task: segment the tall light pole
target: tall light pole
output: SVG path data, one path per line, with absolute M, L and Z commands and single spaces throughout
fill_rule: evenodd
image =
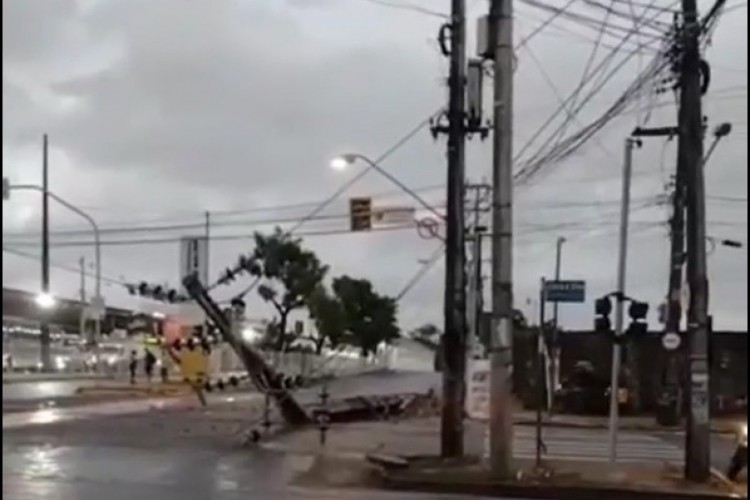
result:
M 95 296 L 93 300 L 95 311 L 94 336 L 92 340 L 99 341 L 101 334 L 101 317 L 104 304 L 101 294 L 101 251 L 100 230 L 95 220 L 85 212 L 42 186 L 21 184 L 12 186 L 5 178 L 4 183 L 8 192 L 12 191 L 23 190 L 41 191 L 44 199 L 52 199 L 85 219 L 92 226 L 95 246 Z M 47 251 L 43 253 L 43 269 L 47 267 L 47 273 L 42 275 L 42 294 L 49 295 L 49 235 L 47 234 L 43 239 L 43 251 L 46 244 Z M 45 343 L 44 338 L 42 338 L 42 365 L 44 369 Z M 48 319 L 43 314 L 42 327 L 46 326 L 48 335 L 49 331 Z M 49 354 L 49 337 L 47 337 L 46 349 Z M 46 331 L 40 327 L 42 334 Z M 47 223 L 42 225 L 47 228 Z M 48 229 L 42 232 L 48 233 Z
M 49 246 L 49 204 L 48 189 L 49 185 L 48 164 L 48 136 L 44 133 L 43 140 L 42 185 L 42 228 L 41 243 L 42 247 L 41 252 L 41 294 L 49 295 L 50 275 Z M 40 353 L 42 370 L 46 372 L 51 371 L 52 367 L 50 348 L 50 329 L 48 312 L 44 309 L 41 314 L 40 331 Z
M 619 412 L 619 382 L 621 367 L 621 358 L 622 352 L 621 343 L 623 334 L 625 293 L 627 270 L 627 256 L 632 168 L 632 158 L 634 146 L 640 145 L 640 140 L 628 137 L 625 142 L 625 153 L 623 170 L 620 221 L 619 232 L 619 251 L 618 258 L 615 318 L 615 327 L 611 367 L 610 400 L 609 431 L 609 454 L 610 464 L 616 464 L 617 456 L 617 439 Z

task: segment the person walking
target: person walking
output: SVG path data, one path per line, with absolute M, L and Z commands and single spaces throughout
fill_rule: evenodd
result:
M 151 383 L 153 375 L 153 371 L 157 361 L 156 357 L 149 349 L 145 349 L 144 358 L 144 369 L 148 382 Z
M 136 350 L 132 350 L 130 356 L 129 367 L 130 377 L 130 381 L 131 385 L 135 385 L 136 381 L 137 358 L 137 354 Z

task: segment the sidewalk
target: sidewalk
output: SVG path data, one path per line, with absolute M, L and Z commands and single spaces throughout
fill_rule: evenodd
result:
M 261 445 L 267 449 L 298 455 L 317 457 L 315 465 L 298 479 L 301 483 L 326 487 L 377 486 L 392 489 L 461 494 L 475 494 L 524 498 L 625 498 L 702 498 L 746 498 L 746 487 L 737 489 L 718 476 L 706 485 L 687 484 L 674 467 L 654 465 L 622 464 L 613 473 L 608 464 L 577 461 L 546 462 L 544 474 L 535 473 L 532 461 L 516 460 L 519 473 L 515 480 L 503 482 L 494 479 L 477 457 L 481 456 L 483 428 L 480 424 L 466 422 L 465 455 L 475 457 L 460 464 L 449 465 L 431 457 L 439 456 L 439 419 L 432 417 L 392 422 L 373 422 L 336 426 L 327 433 L 325 449 L 320 447 L 320 430 L 313 428 L 277 436 L 275 440 Z M 368 460 L 389 463 L 395 468 L 378 469 L 367 465 Z
M 543 418 L 543 426 L 600 429 L 608 428 L 608 417 L 602 416 L 556 415 L 549 416 L 545 414 Z M 676 427 L 664 427 L 657 424 L 653 416 L 620 416 L 618 426 L 620 430 L 643 431 L 671 431 L 683 429 L 683 425 Z M 735 434 L 741 424 L 746 422 L 746 419 L 739 418 L 713 418 L 711 422 L 711 432 L 721 434 Z M 514 423 L 517 425 L 532 426 L 536 425 L 536 414 L 532 411 L 517 411 L 514 416 Z
M 114 376 L 106 374 L 84 373 L 11 373 L 3 372 L 2 378 L 3 384 L 23 383 L 44 382 L 73 381 L 104 380 L 113 380 Z

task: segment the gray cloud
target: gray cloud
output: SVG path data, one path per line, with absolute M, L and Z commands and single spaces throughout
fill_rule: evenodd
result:
M 13 174 L 21 177 L 42 132 L 50 132 L 53 145 L 53 182 L 55 191 L 91 210 L 103 225 L 187 222 L 201 224 L 203 209 L 228 210 L 320 200 L 337 188 L 344 179 L 326 167 L 331 156 L 348 149 L 376 155 L 443 103 L 445 64 L 427 42 L 440 21 L 352 0 L 212 3 L 180 0 L 104 0 L 93 2 L 53 1 L 44 3 L 9 0 L 3 2 L 3 141 Z M 636 122 L 634 113 L 613 123 L 594 145 L 552 168 L 533 185 L 517 190 L 516 303 L 536 296 L 539 277 L 552 272 L 555 237 L 569 237 L 564 256 L 566 275 L 588 279 L 590 299 L 613 288 L 622 140 Z M 435 246 L 410 232 L 311 237 L 305 241 L 333 266 L 332 272 L 366 275 L 384 292 L 397 293 Z M 740 108 L 722 91 L 706 100 L 711 119 L 735 121 L 735 133 L 718 149 L 707 178 L 710 193 L 746 196 L 746 107 Z M 719 326 L 745 327 L 746 288 L 746 251 L 717 250 L 711 259 L 712 305 Z M 656 305 L 666 289 L 666 240 L 663 228 L 634 227 L 629 278 L 633 292 Z M 176 243 L 105 248 L 105 271 L 112 277 L 176 282 Z M 517 149 L 559 103 L 529 54 L 521 50 L 516 75 Z M 577 84 L 592 46 L 553 29 L 530 45 L 563 97 Z M 444 142 L 434 143 L 425 130 L 384 165 L 410 186 L 426 186 L 445 182 Z M 716 66 L 714 81 L 717 89 L 744 85 L 746 98 L 746 70 L 736 70 L 738 50 L 746 54 L 746 22 L 735 15 L 724 18 L 709 53 Z M 406 325 L 442 320 L 442 268 L 438 264 L 401 306 L 401 315 Z M 663 192 L 664 177 L 673 167 L 674 150 L 670 147 L 662 162 L 661 144 L 649 144 L 638 154 L 634 197 L 645 198 Z M 710 218 L 735 224 L 711 226 L 713 233 L 747 240 L 746 217 L 738 209 L 712 202 Z M 37 268 L 6 254 L 3 267 L 6 283 L 34 288 Z M 471 142 L 468 170 L 473 179 L 490 176 L 490 145 Z M 586 121 L 605 108 L 635 73 L 637 60 L 580 117 Z M 214 273 L 248 247 L 248 241 L 217 241 L 211 249 Z M 346 195 L 359 195 L 393 189 L 385 180 L 369 174 Z M 591 320 L 591 304 L 562 310 L 564 324 L 587 327 Z M 77 280 L 71 272 L 57 271 L 52 278 L 62 293 L 74 294 Z M 91 249 L 54 248 L 55 260 L 69 264 Z M 638 211 L 634 221 L 666 220 L 664 206 Z M 82 227 L 78 219 L 55 209 L 53 227 Z M 3 226 L 35 232 L 37 224 L 9 214 Z M 309 229 L 346 229 L 345 219 L 310 223 Z M 179 237 L 184 231 L 111 236 L 115 238 Z M 216 235 L 250 234 L 256 228 L 250 226 L 214 229 Z M 521 37 L 537 24 L 521 7 Z M 106 288 L 111 301 L 129 303 L 119 287 Z M 653 123 L 670 123 L 674 118 L 672 109 L 656 114 Z M 346 199 L 336 202 L 326 214 L 344 213 Z M 282 217 L 290 212 L 268 211 L 262 217 Z M 261 216 L 247 214 L 231 220 L 250 220 Z M 393 203 L 407 203 L 407 197 L 395 197 Z M 442 197 L 433 192 L 430 199 L 438 203 Z

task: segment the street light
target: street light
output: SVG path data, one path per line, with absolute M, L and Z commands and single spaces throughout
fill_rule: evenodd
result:
M 707 237 L 710 247 L 707 254 L 710 255 L 716 250 L 717 245 L 725 247 L 738 249 L 739 248 L 743 248 L 743 243 L 739 241 L 730 239 L 719 239 L 711 237 Z
M 714 140 L 708 150 L 704 157 L 703 162 L 704 168 L 707 163 L 719 142 L 722 138 L 728 136 L 731 132 L 732 128 L 731 123 L 726 122 L 717 126 L 714 130 Z
M 47 196 L 53 199 L 60 204 L 84 218 L 92 226 L 95 242 L 95 296 L 92 301 L 96 309 L 94 339 L 98 340 L 101 335 L 101 309 L 103 301 L 101 297 L 101 253 L 100 232 L 98 226 L 93 218 L 83 211 L 67 201 L 51 192 L 47 191 Z M 38 191 L 44 193 L 43 187 L 35 185 L 11 185 L 5 177 L 3 181 L 4 199 L 8 199 L 10 191 L 19 190 L 29 190 Z M 37 297 L 37 303 L 43 307 L 39 301 L 39 297 L 43 295 L 50 295 L 45 291 Z
M 421 205 L 432 213 L 437 216 L 439 220 L 444 220 L 445 216 L 441 214 L 432 206 L 419 195 L 373 161 L 364 155 L 356 153 L 347 153 L 334 158 L 330 163 L 331 168 L 338 171 L 344 171 L 359 160 L 362 161 L 382 175 L 414 199 Z
M 35 298 L 35 302 L 41 309 L 48 310 L 54 308 L 56 304 L 56 300 L 54 296 L 47 292 L 40 292 Z

